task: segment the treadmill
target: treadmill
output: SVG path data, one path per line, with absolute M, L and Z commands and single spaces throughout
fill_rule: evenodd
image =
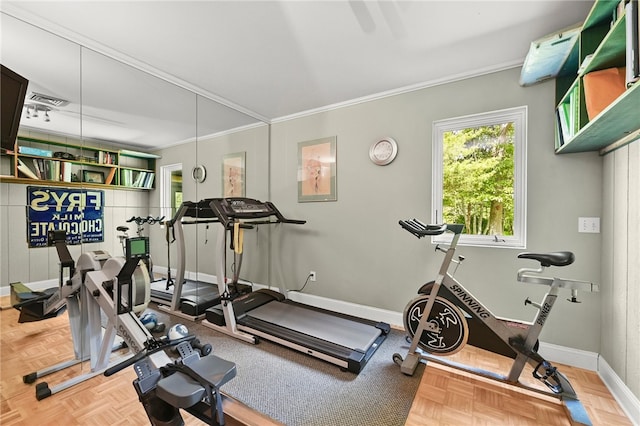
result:
M 283 294 L 269 289 L 262 289 L 230 299 L 223 296 L 219 305 L 207 309 L 202 325 L 251 343 L 257 343 L 259 338 L 263 338 L 337 365 L 347 371 L 359 373 L 386 337 L 390 330 L 389 324 L 369 320 L 287 300 Z M 241 264 L 242 249 L 238 247 L 242 242 L 242 227 L 251 227 L 256 225 L 284 223 L 293 224 L 303 224 L 307 221 L 286 219 L 272 203 L 246 198 L 220 198 L 210 200 L 211 208 L 226 231 L 218 234 L 218 282 L 226 282 L 226 236 L 230 233 L 230 247 L 236 257 L 236 265 Z M 237 269 L 231 282 L 237 282 L 239 272 Z
M 167 244 L 172 243 L 169 235 L 170 231 L 177 245 L 177 258 L 176 276 L 172 278 L 170 266 L 168 264 L 168 278 L 156 280 L 151 283 L 151 300 L 159 304 L 159 309 L 186 319 L 197 320 L 204 317 L 206 309 L 220 303 L 220 296 L 217 284 L 207 282 L 185 279 L 185 250 L 184 225 L 213 223 L 219 221 L 210 209 L 210 201 L 207 199 L 197 202 L 186 201 L 181 204 L 173 218 L 165 223 L 167 227 Z M 238 285 L 242 291 L 247 292 L 252 289 L 248 286 Z

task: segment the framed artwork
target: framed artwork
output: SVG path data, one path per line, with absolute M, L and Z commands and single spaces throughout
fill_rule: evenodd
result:
M 245 152 L 226 154 L 223 158 L 222 171 L 222 191 L 223 197 L 245 197 Z
M 337 196 L 336 189 L 337 185 L 336 166 L 336 136 L 298 143 L 298 202 L 331 201 L 337 201 Z
M 95 183 L 104 184 L 105 180 L 104 172 L 100 171 L 82 170 L 82 182 L 91 183 Z

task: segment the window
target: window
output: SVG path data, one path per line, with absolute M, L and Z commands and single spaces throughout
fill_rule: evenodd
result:
M 182 204 L 182 164 L 177 163 L 160 167 L 160 194 L 161 214 L 168 220 L 174 216 L 178 207 Z
M 479 246 L 494 246 L 516 248 L 524 248 L 526 244 L 526 145 L 527 106 L 461 117 L 436 121 L 433 127 L 433 155 L 432 222 L 437 223 L 463 223 L 466 229 L 460 239 L 460 244 Z M 433 242 L 447 242 L 449 237 L 440 236 L 433 238 Z

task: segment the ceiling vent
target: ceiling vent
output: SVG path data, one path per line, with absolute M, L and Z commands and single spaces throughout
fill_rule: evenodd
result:
M 32 91 L 29 97 L 29 100 L 39 102 L 44 104 L 53 106 L 58 107 L 62 107 L 68 105 L 69 101 L 47 95 L 41 94 Z

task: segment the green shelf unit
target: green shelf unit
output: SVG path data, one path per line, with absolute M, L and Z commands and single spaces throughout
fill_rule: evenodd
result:
M 587 30 L 593 27 L 602 25 L 602 24 L 611 20 L 614 11 L 617 7 L 620 2 L 619 0 L 597 0 L 594 4 L 583 24 L 583 30 Z
M 590 151 L 597 151 L 624 139 L 640 130 L 640 84 L 635 84 L 618 98 L 615 103 L 604 110 L 593 120 L 589 122 L 571 139 L 555 151 L 560 154 Z
M 85 145 L 80 141 L 76 143 L 52 141 L 23 136 L 18 136 L 13 152 L 3 152 L 2 157 L 7 158 L 10 163 L 10 174 L 0 177 L 1 182 L 14 183 L 34 183 L 58 186 L 128 189 L 139 190 L 154 189 L 156 159 L 161 157 L 154 154 L 111 147 L 98 147 Z M 84 179 L 85 173 L 97 175 L 102 175 L 104 183 Z M 28 147 L 44 151 L 41 156 L 36 150 L 32 153 L 20 152 L 20 147 Z M 60 152 L 71 154 L 71 158 L 58 158 L 51 156 L 55 152 Z M 71 171 L 65 175 L 62 171 L 69 166 Z M 124 175 L 131 178 L 124 182 Z
M 561 136 L 563 127 L 557 112 L 555 153 L 561 154 L 594 151 L 598 151 L 602 154 L 635 140 L 640 134 L 640 83 L 636 83 L 627 89 L 606 108 L 590 120 L 587 115 L 583 82 L 583 77 L 589 73 L 610 68 L 624 67 L 626 63 L 626 17 L 623 12 L 613 17 L 621 1 L 597 0 L 582 26 L 577 43 L 571 49 L 556 78 L 556 108 L 561 110 L 569 101 L 573 88 L 578 87 L 579 101 L 571 108 L 578 117 L 578 128 L 568 136 Z M 592 58 L 581 70 L 580 66 L 590 54 Z
M 144 189 L 151 189 L 154 187 L 155 175 L 155 169 L 156 159 L 160 158 L 158 155 L 149 153 L 127 150 L 119 150 L 120 165 L 120 169 L 117 173 L 117 184 L 131 188 Z
M 600 70 L 613 67 L 625 67 L 626 28 L 625 30 L 626 23 L 625 16 L 620 19 L 618 19 L 614 26 L 601 40 L 593 54 L 593 58 L 583 72 L 581 72 L 581 76 L 588 73 L 596 70 Z
M 559 154 L 593 151 L 598 151 L 603 154 L 631 142 L 640 136 L 640 82 L 634 83 L 597 115 L 590 120 L 587 113 L 583 77 L 591 72 L 626 66 L 627 54 L 627 20 L 623 3 L 619 0 L 596 0 L 584 22 L 580 27 L 559 30 L 533 43 L 522 70 L 521 85 L 526 86 L 545 79 L 550 76 L 555 79 L 555 101 L 556 131 L 555 152 Z M 569 118 L 577 124 L 577 128 L 566 132 Z M 537 49 L 545 43 L 549 51 L 547 55 L 541 54 Z M 561 42 L 565 51 L 553 51 Z M 566 43 L 566 37 L 574 37 L 575 43 Z M 546 70 L 558 70 L 555 75 Z M 576 100 L 574 87 L 579 96 Z M 563 110 L 565 115 L 561 117 Z

